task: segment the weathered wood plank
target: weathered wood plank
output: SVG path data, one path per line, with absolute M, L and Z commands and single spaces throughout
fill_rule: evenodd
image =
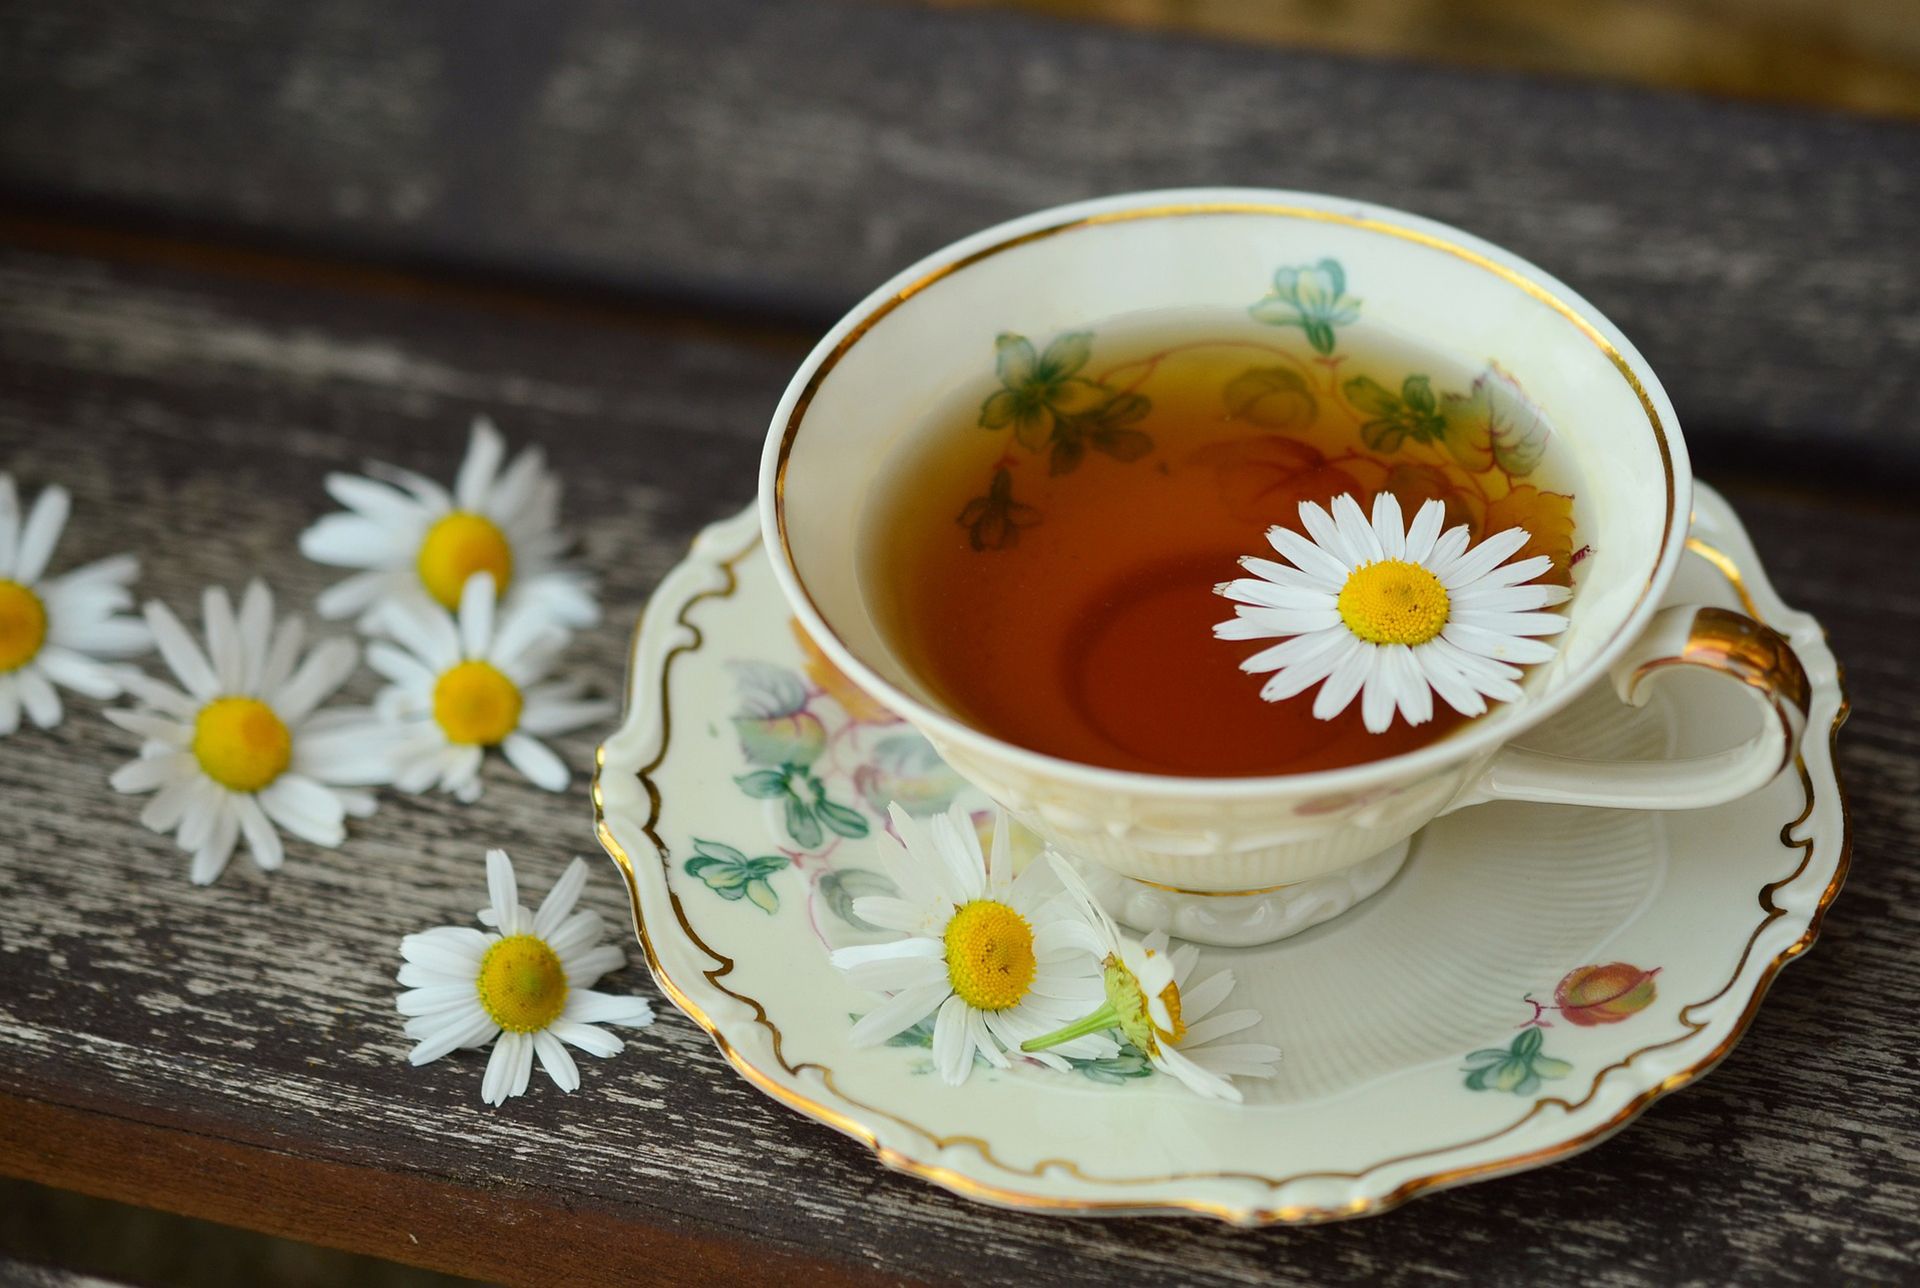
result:
M 569 1098 L 544 1085 L 497 1111 L 480 1105 L 477 1057 L 409 1069 L 392 999 L 398 936 L 478 907 L 481 848 L 505 844 L 536 886 L 593 843 L 583 781 L 556 798 L 494 773 L 479 805 L 392 796 L 337 854 L 293 843 L 285 871 L 263 880 L 241 859 L 217 887 L 194 890 L 170 842 L 138 830 L 135 805 L 104 786 L 126 745 L 84 700 L 62 728 L 0 740 L 0 1055 L 0 1169 L 390 1255 L 416 1208 L 452 1238 L 459 1194 L 487 1207 L 494 1231 L 466 1271 L 498 1278 L 593 1270 L 607 1240 L 630 1227 L 636 1248 L 725 1244 L 780 1261 L 986 1285 L 1154 1280 L 1217 1284 L 1598 1279 L 1612 1283 L 1909 1278 L 1920 1224 L 1915 1083 L 1920 1047 L 1904 1002 L 1920 957 L 1920 871 L 1896 861 L 1920 840 L 1920 703 L 1913 697 L 1920 594 L 1912 561 L 1875 560 L 1873 585 L 1837 572 L 1920 539 L 1912 507 L 1868 493 L 1817 495 L 1736 477 L 1732 488 L 1787 597 L 1824 616 L 1850 669 L 1860 710 L 1842 746 L 1859 829 L 1856 874 L 1809 963 L 1786 972 L 1747 1040 L 1715 1075 L 1590 1154 L 1536 1173 L 1435 1196 L 1365 1224 L 1244 1234 L 1193 1221 L 1073 1222 L 991 1212 L 883 1170 L 857 1146 L 774 1105 L 729 1071 L 705 1037 L 671 1010 Z M 698 525 L 747 501 L 762 425 L 798 347 L 417 292 L 360 290 L 357 279 L 207 272 L 15 250 L 0 255 L 0 461 L 31 486 L 59 478 L 77 494 L 67 561 L 136 547 L 149 566 L 141 589 L 185 609 L 201 584 L 261 573 L 298 601 L 331 577 L 298 557 L 293 538 L 325 506 L 318 475 L 368 454 L 447 474 L 473 411 L 490 410 L 516 440 L 541 440 L 569 483 L 568 511 L 606 585 L 607 625 L 581 639 L 573 661 L 612 688 L 640 602 Z M 135 1161 L 148 1146 L 176 1151 L 169 1187 L 115 1186 L 110 1116 Z M 587 901 L 613 922 L 625 917 L 617 885 L 601 867 Z M 537 1233 L 545 1221 L 607 1235 L 572 1241 Z M 651 992 L 637 963 L 612 983 Z M 520 1256 L 539 1246 L 557 1259 L 531 1272 Z M 584 766 L 593 737 L 562 742 Z
M 290 8 L 260 0 L 160 0 L 137 8 L 78 0 L 0 9 L 0 191 L 45 203 L 342 248 L 361 255 L 785 312 L 817 326 L 900 265 L 956 236 L 1019 212 L 1104 192 L 1172 185 L 1233 183 L 1327 190 L 1399 205 L 1471 228 L 1544 264 L 1613 315 L 1668 380 L 1684 422 L 1743 437 L 1752 447 L 1818 465 L 1920 464 L 1920 261 L 1911 253 L 1920 193 L 1920 128 L 1517 77 L 1325 58 L 1058 24 L 1001 13 L 939 13 L 802 0 L 711 0 L 662 6 L 555 0 L 532 22 L 512 7 L 429 0 L 400 6 L 355 0 Z

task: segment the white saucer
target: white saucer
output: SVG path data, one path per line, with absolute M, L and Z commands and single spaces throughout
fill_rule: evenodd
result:
M 657 983 L 767 1094 L 871 1146 L 884 1162 L 986 1203 L 1066 1214 L 1198 1212 L 1241 1224 L 1319 1221 L 1379 1211 L 1431 1189 L 1546 1163 L 1605 1138 L 1656 1098 L 1709 1070 L 1742 1034 L 1775 971 L 1809 946 L 1847 868 L 1848 824 L 1830 746 L 1847 707 L 1837 667 L 1816 621 L 1778 601 L 1728 506 L 1698 487 L 1690 554 L 1668 599 L 1739 607 L 1789 636 L 1814 683 L 1809 736 L 1797 769 L 1735 806 L 1672 816 L 1504 803 L 1466 810 L 1430 825 L 1386 889 L 1337 919 L 1265 948 L 1205 950 L 1203 966 L 1230 964 L 1241 982 L 1234 999 L 1265 1017 L 1247 1037 L 1283 1048 L 1281 1071 L 1270 1083 L 1246 1082 L 1246 1105 L 1204 1102 L 1127 1057 L 1063 1074 L 1037 1067 L 978 1071 L 959 1089 L 941 1084 L 924 1049 L 849 1047 L 850 1016 L 876 1003 L 829 968 L 825 948 L 867 937 L 849 918 L 851 897 L 869 889 L 888 798 L 936 809 L 960 786 L 906 725 L 891 722 L 801 649 L 765 558 L 752 511 L 708 529 L 650 602 L 633 648 L 625 725 L 602 747 L 594 791 L 602 841 L 628 880 L 636 929 Z M 1723 680 L 1679 675 L 1644 711 L 1593 691 L 1528 740 L 1541 748 L 1600 756 L 1690 754 L 1720 747 L 1751 717 Z

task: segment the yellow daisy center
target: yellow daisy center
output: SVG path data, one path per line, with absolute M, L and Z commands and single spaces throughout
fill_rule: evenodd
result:
M 417 558 L 417 574 L 434 599 L 449 609 L 457 608 L 465 582 L 475 573 L 486 572 L 493 576 L 497 593 L 504 594 L 513 572 L 513 551 L 499 527 L 485 516 L 468 511 L 453 511 L 435 522 L 424 537 Z
M 1336 605 L 1344 622 L 1355 635 L 1377 645 L 1421 645 L 1439 635 L 1449 619 L 1450 602 L 1447 590 L 1438 577 L 1421 565 L 1401 560 L 1384 560 L 1365 564 L 1353 570 L 1339 594 Z
M 1017 1005 L 1027 994 L 1037 971 L 1033 932 L 1025 918 L 1011 907 L 995 900 L 976 900 L 960 907 L 949 923 L 944 936 L 949 977 L 955 993 L 977 1011 L 1001 1011 Z
M 45 638 L 47 627 L 47 615 L 41 599 L 25 585 L 9 580 L 0 580 L 0 672 L 12 671 L 24 665 L 36 656 Z
M 206 775 L 233 792 L 250 793 L 262 790 L 278 778 L 290 762 L 293 741 L 286 725 L 267 704 L 251 697 L 231 696 L 214 699 L 201 709 L 196 718 L 192 751 Z
M 504 673 L 486 661 L 470 660 L 456 664 L 441 675 L 435 686 L 433 698 L 434 716 L 451 743 L 490 746 L 501 742 L 518 727 L 523 701 L 521 691 Z
M 1161 1028 L 1151 1018 L 1144 992 L 1135 975 L 1114 955 L 1105 960 L 1103 982 L 1108 1002 L 1117 1017 L 1118 1026 L 1133 1045 L 1148 1055 L 1156 1054 L 1160 1039 L 1177 1046 L 1184 1038 L 1187 1030 L 1181 1014 L 1181 1001 L 1177 983 L 1170 982 L 1163 987 L 1160 996 L 1173 1023 L 1172 1032 Z
M 548 1028 L 562 1013 L 568 993 L 567 977 L 557 955 L 546 942 L 531 933 L 504 937 L 490 946 L 482 960 L 476 986 L 483 1009 L 502 1029 L 512 1032 L 536 1032 Z

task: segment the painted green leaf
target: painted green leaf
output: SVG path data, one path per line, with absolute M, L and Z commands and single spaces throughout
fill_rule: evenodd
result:
M 1049 460 L 1049 474 L 1055 476 L 1063 475 L 1071 472 L 1081 463 L 1085 454 L 1084 444 L 1078 437 L 1060 436 L 1055 439 Z
M 860 813 L 846 806 L 822 798 L 814 805 L 814 811 L 822 823 L 840 836 L 852 839 L 863 838 L 870 830 L 866 820 Z
M 767 719 L 788 716 L 805 710 L 809 695 L 808 687 L 797 673 L 787 668 L 759 661 L 739 661 L 730 663 L 740 701 L 739 715 Z
M 1406 405 L 1414 411 L 1430 415 L 1436 409 L 1437 403 L 1432 391 L 1429 377 L 1423 374 L 1407 376 L 1403 383 L 1401 396 Z
M 1015 434 L 1022 446 L 1033 451 L 1041 450 L 1045 445 L 1054 425 L 1053 413 L 1041 401 L 1022 402 L 1018 409 L 1015 422 Z
M 788 795 L 786 772 L 776 769 L 756 770 L 736 777 L 735 782 L 747 795 L 760 799 L 773 799 Z
M 1400 421 L 1389 419 L 1375 419 L 1364 423 L 1360 430 L 1363 440 L 1371 450 L 1382 452 L 1392 452 L 1399 448 L 1407 435 L 1407 429 Z
M 778 897 L 767 881 L 756 879 L 747 883 L 745 887 L 746 898 L 769 914 L 777 913 L 779 903 Z
M 824 838 L 823 830 L 812 809 L 797 797 L 789 794 L 785 803 L 785 826 L 791 838 L 803 849 L 811 849 L 819 846 Z
M 1014 333 L 1003 333 L 996 337 L 996 372 L 1003 385 L 1016 390 L 1032 382 L 1038 365 L 1038 358 L 1032 344 L 1024 336 Z
M 1227 383 L 1223 390 L 1223 399 L 1230 415 L 1270 429 L 1291 430 L 1310 425 L 1317 416 L 1317 401 L 1304 377 L 1289 366 L 1252 367 Z
M 1347 399 L 1358 409 L 1371 416 L 1389 418 L 1398 416 L 1402 410 L 1402 401 L 1372 378 L 1364 376 L 1357 376 L 1348 380 L 1343 387 Z
M 790 715 L 767 717 L 739 716 L 733 721 L 744 754 L 753 763 L 772 766 L 805 766 L 811 764 L 824 750 L 827 735 L 824 725 L 811 712 L 799 711 Z
M 739 850 L 720 842 L 695 838 L 696 855 L 685 862 L 684 869 L 725 901 L 735 902 L 745 899 L 771 914 L 778 909 L 778 897 L 768 881 L 769 877 L 791 865 L 785 855 L 769 855 L 749 858 Z
M 988 397 L 983 403 L 978 424 L 989 429 L 1001 429 L 1012 423 L 1020 410 L 1020 400 L 1013 391 L 1003 388 Z
M 1533 1071 L 1542 1078 L 1554 1079 L 1563 1077 L 1572 1071 L 1573 1066 L 1570 1062 L 1546 1056 L 1537 1056 L 1532 1063 Z
M 1152 451 L 1154 445 L 1151 437 L 1145 433 L 1137 430 L 1104 428 L 1095 431 L 1088 440 L 1095 449 L 1123 463 L 1135 461 Z
M 827 873 L 819 879 L 818 888 L 823 899 L 836 917 L 855 929 L 874 932 L 880 929 L 861 918 L 854 912 L 854 900 L 868 896 L 897 897 L 897 886 L 883 874 L 862 868 L 844 868 Z
M 1307 319 L 1304 323 L 1305 334 L 1311 346 L 1318 352 L 1324 355 L 1331 354 L 1335 346 L 1336 340 L 1334 329 L 1326 322 L 1318 319 Z

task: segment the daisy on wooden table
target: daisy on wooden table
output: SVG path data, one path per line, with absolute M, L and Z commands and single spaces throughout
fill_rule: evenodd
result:
M 1527 545 L 1529 533 L 1513 527 L 1473 545 L 1464 524 L 1442 532 L 1444 504 L 1430 499 L 1406 526 L 1397 497 L 1383 491 L 1374 502 L 1371 522 L 1350 493 L 1334 498 L 1330 512 L 1308 501 L 1298 507 L 1307 536 L 1276 525 L 1267 539 L 1288 564 L 1246 556 L 1240 564 L 1254 576 L 1221 584 L 1216 592 L 1238 602 L 1235 618 L 1215 625 L 1214 636 L 1227 641 L 1287 637 L 1240 663 L 1248 673 L 1272 672 L 1259 694 L 1267 701 L 1282 701 L 1320 684 L 1312 710 L 1316 718 L 1330 721 L 1359 696 L 1365 728 L 1376 733 L 1387 730 L 1396 711 L 1412 726 L 1432 719 L 1434 693 L 1465 716 L 1485 712 L 1488 699 L 1518 701 L 1521 666 L 1550 660 L 1555 648 L 1537 637 L 1561 633 L 1568 623 L 1562 614 L 1542 611 L 1570 598 L 1566 586 L 1531 583 L 1552 567 L 1547 555 L 1505 563 Z
M 370 666 L 391 682 L 375 699 L 375 708 L 394 727 L 394 785 L 404 791 L 420 793 L 436 786 L 469 803 L 481 795 L 480 771 L 486 748 L 498 746 L 510 763 L 533 783 L 549 791 L 563 791 L 571 780 L 568 766 L 539 738 L 581 728 L 613 713 L 611 702 L 581 697 L 583 685 L 572 681 L 549 682 L 545 677 L 571 637 L 535 600 L 523 599 L 496 613 L 496 593 L 490 573 L 470 576 L 462 592 L 457 620 L 433 605 L 399 600 L 383 606 L 376 624 L 393 638 L 372 643 L 367 651 Z
M 1056 1031 L 1027 1041 L 1022 1050 L 1043 1054 L 1094 1033 L 1117 1029 L 1154 1067 L 1203 1097 L 1240 1102 L 1244 1095 L 1232 1082 L 1232 1077 L 1271 1077 L 1282 1052 L 1269 1044 L 1219 1041 L 1259 1024 L 1261 1017 L 1254 1010 L 1218 1011 L 1236 984 L 1231 971 L 1222 971 L 1195 985 L 1189 983 L 1200 952 L 1190 944 L 1170 951 L 1167 934 L 1156 930 L 1139 942 L 1121 934 L 1069 862 L 1049 850 L 1047 860 L 1087 924 L 1095 928 L 1101 960 L 1104 1003 Z
M 317 710 L 345 682 L 358 664 L 359 648 L 346 638 L 326 640 L 302 657 L 303 623 L 293 615 L 274 626 L 272 594 L 257 579 L 247 587 L 237 613 L 224 588 L 208 588 L 202 608 L 208 648 L 204 651 L 172 612 L 156 600 L 145 605 L 146 622 L 179 687 L 129 671 L 124 686 L 143 706 L 105 712 L 112 722 L 144 739 L 139 758 L 116 770 L 109 781 L 121 793 L 155 793 L 141 814 L 141 823 L 158 832 L 174 832 L 179 846 L 193 855 L 190 877 L 195 884 L 209 884 L 222 873 L 239 838 L 244 837 L 256 863 L 263 870 L 278 869 L 284 858 L 279 829 L 329 849 L 345 840 L 345 816 L 368 817 L 376 806 L 371 794 L 355 789 L 386 782 L 391 772 L 377 725 L 364 709 Z
M 333 472 L 324 481 L 329 494 L 349 509 L 325 516 L 300 535 L 301 551 L 316 562 L 364 570 L 330 587 L 315 601 L 318 612 L 331 619 L 359 615 L 364 627 L 384 601 L 455 609 L 469 577 L 486 571 L 509 603 L 533 603 L 562 625 L 582 629 L 599 621 L 592 577 L 559 559 L 571 541 L 557 526 L 561 487 L 538 446 L 524 449 L 502 470 L 506 442 L 486 417 L 478 417 L 451 492 L 421 474 L 378 463 L 367 465 L 372 478 Z
M 887 846 L 887 870 L 900 894 L 863 897 L 854 900 L 854 914 L 871 925 L 903 934 L 891 942 L 840 948 L 830 958 L 858 986 L 890 996 L 855 1022 L 851 1036 L 855 1046 L 879 1045 L 932 1015 L 932 1056 L 943 1080 L 955 1086 L 966 1081 L 978 1057 L 1003 1069 L 1024 1042 L 1082 1013 L 1102 995 L 1097 938 L 1073 902 L 1062 898 L 1045 865 L 1037 863 L 1014 875 L 1006 815 L 996 810 L 989 852 L 984 855 L 970 816 L 957 805 L 922 822 L 895 804 L 888 810 L 899 843 Z M 1067 1069 L 1065 1057 L 1100 1059 L 1117 1054 L 1117 1044 L 1102 1034 L 1089 1034 L 1032 1057 L 1055 1068 Z
M 0 471 L 0 738 L 16 732 L 23 712 L 39 728 L 55 727 L 64 715 L 56 684 L 97 699 L 112 699 L 122 692 L 121 668 L 104 663 L 148 651 L 152 635 L 140 619 L 118 615 L 134 602 L 128 584 L 139 574 L 138 562 L 130 555 L 113 555 L 56 577 L 44 576 L 71 509 L 69 494 L 59 486 L 45 487 L 23 519 L 13 477 Z
M 404 961 L 396 980 L 407 989 L 395 1001 L 407 1036 L 417 1041 L 408 1058 L 417 1067 L 461 1048 L 477 1048 L 497 1040 L 483 1077 L 481 1096 L 494 1106 L 527 1090 L 535 1057 L 561 1091 L 573 1092 L 580 1084 L 579 1070 L 563 1042 L 605 1059 L 624 1049 L 622 1040 L 598 1026 L 606 1023 L 645 1028 L 655 1017 L 646 999 L 591 991 L 600 977 L 626 964 L 619 948 L 601 942 L 607 929 L 596 913 L 574 910 L 588 876 L 587 864 L 576 856 L 534 913 L 521 905 L 513 865 L 504 851 L 492 848 L 486 854 L 489 905 L 477 915 L 491 930 L 446 925 L 404 937 L 400 946 Z

